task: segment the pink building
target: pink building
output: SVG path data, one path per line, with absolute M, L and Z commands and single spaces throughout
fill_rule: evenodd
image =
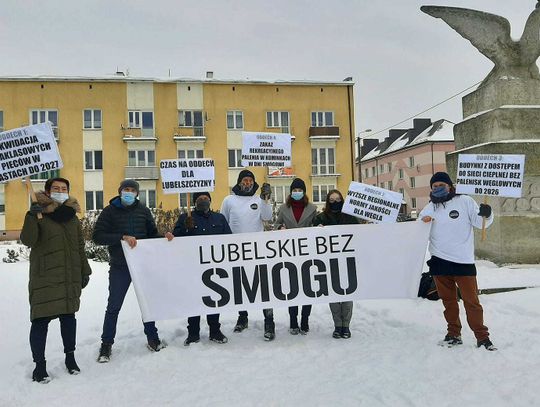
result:
M 446 171 L 446 153 L 454 151 L 453 123 L 443 119 L 432 123 L 430 119 L 414 119 L 412 129 L 394 129 L 389 131 L 389 136 L 382 141 L 374 139 L 363 139 L 361 154 L 358 171 L 360 182 L 372 185 L 402 193 L 404 197 L 404 205 L 401 212 L 414 217 L 429 201 L 430 188 L 429 183 L 431 176 L 437 171 Z

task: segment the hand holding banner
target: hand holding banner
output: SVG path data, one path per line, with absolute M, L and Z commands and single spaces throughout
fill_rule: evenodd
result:
M 350 185 L 348 191 L 343 207 L 342 212 L 363 219 L 376 223 L 392 223 L 396 222 L 400 207 L 403 199 L 403 195 L 399 193 L 353 181 Z

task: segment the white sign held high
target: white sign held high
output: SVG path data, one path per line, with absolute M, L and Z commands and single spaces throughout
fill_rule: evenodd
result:
M 241 165 L 247 167 L 291 167 L 291 134 L 285 133 L 242 132 L 242 154 Z
M 181 159 L 161 160 L 160 165 L 160 169 L 163 192 L 166 194 L 202 192 L 213 192 L 215 185 L 215 181 L 214 160 L 207 158 L 200 158 L 198 159 Z
M 525 162 L 525 155 L 472 154 L 459 154 L 458 163 L 458 171 L 456 181 L 456 192 L 461 194 L 480 195 L 488 196 L 520 198 L 522 196 L 523 178 Z
M 62 168 L 63 164 L 59 153 L 58 148 L 51 125 L 47 122 L 30 126 L 18 128 L 0 133 L 0 181 L 7 181 L 31 176 L 32 175 Z
M 350 185 L 345 200 L 342 211 L 353 216 L 376 223 L 392 223 L 396 222 L 400 207 L 403 199 L 403 194 L 353 181 Z

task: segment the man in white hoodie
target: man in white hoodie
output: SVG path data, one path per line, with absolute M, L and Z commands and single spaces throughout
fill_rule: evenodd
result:
M 272 207 L 269 201 L 271 193 L 270 184 L 264 183 L 261 189 L 260 196 L 255 195 L 259 187 L 255 180 L 255 176 L 251 171 L 244 169 L 239 174 L 237 183 L 232 189 L 233 194 L 226 197 L 222 202 L 221 212 L 225 217 L 233 233 L 240 233 L 259 232 L 264 231 L 264 221 L 268 221 L 272 219 Z M 275 328 L 272 308 L 263 310 L 265 321 L 265 329 L 264 338 L 269 341 L 275 339 Z M 248 327 L 248 311 L 240 311 L 237 323 L 233 332 L 241 332 Z

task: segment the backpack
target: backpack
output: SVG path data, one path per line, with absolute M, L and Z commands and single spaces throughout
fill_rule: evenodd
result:
M 419 286 L 418 297 L 425 298 L 429 300 L 435 301 L 439 300 L 439 297 L 435 283 L 435 282 L 431 274 L 427 272 L 422 273 L 420 282 Z

